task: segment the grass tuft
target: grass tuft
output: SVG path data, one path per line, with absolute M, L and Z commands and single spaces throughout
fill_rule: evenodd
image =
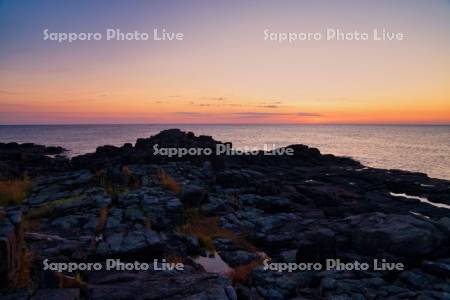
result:
M 124 165 L 121 167 L 122 181 L 113 181 L 108 177 L 108 173 L 102 169 L 96 171 L 96 176 L 98 184 L 104 188 L 107 194 L 114 199 L 116 199 L 121 195 L 127 192 L 131 189 L 132 190 L 138 189 L 140 186 L 140 181 L 138 177 L 134 175 L 128 165 Z
M 122 173 L 129 179 L 128 186 L 131 189 L 138 189 L 140 186 L 140 180 L 133 174 L 128 165 L 124 165 L 123 167 L 122 165 Z
M 122 173 L 125 174 L 125 175 L 130 177 L 134 175 L 133 174 L 129 167 L 127 166 L 129 165 L 123 165 L 122 168 Z
M 166 260 L 169 263 L 183 263 L 184 261 L 183 257 L 178 255 L 171 255 L 167 257 Z
M 157 172 L 157 177 L 160 183 L 163 187 L 172 191 L 176 193 L 176 194 L 180 194 L 181 192 L 181 188 L 179 184 L 177 183 L 175 179 L 174 179 L 169 175 L 162 169 L 158 169 Z
M 262 264 L 262 260 L 256 260 L 244 265 L 238 266 L 226 274 L 231 280 L 232 280 L 233 284 L 244 284 L 244 285 L 248 283 L 250 276 L 253 270 Z
M 255 247 L 247 241 L 230 230 L 220 227 L 218 217 L 208 217 L 199 213 L 197 209 L 189 209 L 185 211 L 186 223 L 180 227 L 180 231 L 185 234 L 196 236 L 201 246 L 211 252 L 215 251 L 213 240 L 216 238 L 225 238 L 233 241 L 237 244 L 253 252 L 258 251 Z
M 99 218 L 95 229 L 95 233 L 96 235 L 100 235 L 103 231 L 107 221 L 108 217 L 108 213 L 109 211 L 107 207 L 102 207 L 100 210 L 99 214 Z
M 5 181 L 0 181 L 0 205 L 6 206 L 11 205 L 20 205 L 27 196 L 29 191 L 31 187 L 31 180 L 26 176 L 22 179 L 9 180 Z
M 86 289 L 87 287 L 87 283 L 83 281 L 82 277 L 81 277 L 80 273 L 76 273 L 74 277 L 66 275 L 62 273 L 56 272 L 54 272 L 54 275 L 59 283 L 59 288 L 73 288 Z
M 15 283 L 15 287 L 18 288 L 25 288 L 29 285 L 31 277 L 32 252 L 28 250 L 23 250 L 22 254 L 20 258 L 20 267 L 17 271 L 15 275 L 16 282 Z

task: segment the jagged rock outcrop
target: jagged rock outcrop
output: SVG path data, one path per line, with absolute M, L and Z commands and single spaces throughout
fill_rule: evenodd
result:
M 164 157 L 152 154 L 153 146 L 170 147 L 213 147 L 220 143 L 211 138 L 169 129 L 147 139 L 140 139 L 133 145 L 99 147 L 96 152 L 76 157 L 57 170 L 50 169 L 45 175 L 35 178 L 29 195 L 21 206 L 26 218 L 39 224 L 28 228 L 25 236 L 29 250 L 34 253 L 31 282 L 36 289 L 32 295 L 20 290 L 7 296 L 12 298 L 63 299 L 125 299 L 132 298 L 187 299 L 446 299 L 450 293 L 448 279 L 450 267 L 449 214 L 450 182 L 431 178 L 422 173 L 368 168 L 353 159 L 320 154 L 319 150 L 302 145 L 291 145 L 295 155 L 270 156 L 260 152 L 255 155 L 235 156 Z M 68 272 L 57 275 L 41 270 L 44 258 L 56 262 L 103 262 L 107 258 L 119 258 L 125 261 L 151 261 L 156 258 L 184 263 L 184 271 L 130 271 L 104 272 L 84 271 L 77 274 Z M 265 257 L 276 263 L 323 263 L 328 259 L 338 259 L 344 263 L 355 261 L 366 262 L 381 259 L 405 264 L 404 270 L 391 271 L 325 270 L 278 272 L 258 266 Z M 2 269 L 15 270 L 18 257 L 3 249 L 18 249 L 14 211 L 8 208 L 1 223 L 2 236 L 0 252 Z M 232 276 L 223 273 L 235 269 L 241 272 Z M 215 251 L 204 257 L 211 248 Z
M 49 156 L 57 156 L 63 154 L 67 150 L 61 147 L 46 146 L 29 143 L 17 144 L 19 143 L 0 143 L 0 180 L 5 180 L 18 178 L 25 175 L 33 177 L 40 176 L 50 173 L 68 169 L 68 159 L 61 156 L 53 158 Z

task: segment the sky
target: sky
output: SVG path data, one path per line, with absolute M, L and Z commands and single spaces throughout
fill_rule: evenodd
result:
M 319 124 L 450 124 L 450 0 L 350 1 L 205 1 L 86 1 L 42 1 L 0 0 L 0 124 L 156 123 L 179 124 L 195 123 L 257 124 L 294 123 Z M 325 36 L 326 29 L 338 29 L 344 32 L 371 32 L 384 29 L 392 33 L 403 33 L 404 40 L 378 41 L 351 41 L 321 40 L 286 42 L 264 40 L 264 32 L 319 32 Z M 44 29 L 50 32 L 100 32 L 103 40 L 64 42 L 44 39 Z M 146 41 L 107 41 L 105 32 L 109 27 L 124 32 L 149 32 L 152 37 Z M 153 41 L 152 34 L 154 29 L 183 33 L 183 41 Z

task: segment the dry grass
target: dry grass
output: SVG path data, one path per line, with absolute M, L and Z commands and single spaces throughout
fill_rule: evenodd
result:
M 131 170 L 129 169 L 128 165 L 124 165 L 123 167 L 122 165 L 122 173 L 130 177 L 134 175 L 133 174 Z
M 95 234 L 93 237 L 91 241 L 91 245 L 92 249 L 96 249 L 98 240 L 96 238 L 101 237 L 104 229 L 105 228 L 108 217 L 109 211 L 108 207 L 102 207 L 100 210 L 98 219 L 95 230 Z
M 106 171 L 102 169 L 96 171 L 96 175 L 98 182 L 98 184 L 104 188 L 107 194 L 113 198 L 116 198 L 127 191 L 127 188 L 124 186 L 112 183 L 108 180 Z M 131 172 L 126 165 L 126 170 L 128 170 L 131 174 Z
M 252 252 L 256 252 L 257 250 L 254 246 L 244 239 L 233 232 L 227 229 L 220 227 L 218 217 L 209 217 L 202 215 L 195 209 L 185 211 L 185 215 L 187 220 L 185 224 L 181 226 L 180 231 L 185 234 L 192 235 L 196 236 L 202 246 L 206 249 L 211 252 L 215 251 L 214 244 L 213 242 L 214 238 L 225 238 L 233 241 L 237 244 L 243 247 Z
M 226 274 L 232 281 L 235 284 L 239 283 L 240 284 L 247 284 L 250 276 L 253 270 L 262 264 L 262 260 L 255 260 L 247 264 L 239 266 L 235 268 L 231 271 Z
M 20 205 L 27 196 L 29 190 L 31 186 L 31 180 L 25 175 L 24 178 L 20 179 L 4 181 L 0 181 L 0 205 Z
M 138 189 L 140 186 L 140 182 L 139 178 L 135 176 L 127 165 L 123 165 L 121 169 L 122 174 L 126 176 L 128 179 L 127 183 L 123 182 L 124 183 L 113 182 L 109 179 L 106 171 L 102 169 L 96 171 L 96 175 L 98 184 L 104 188 L 109 196 L 110 196 L 114 199 L 121 195 L 125 193 L 130 189 Z
M 101 181 L 102 177 L 103 179 L 106 173 L 105 170 L 101 169 L 100 170 L 96 170 L 96 172 L 95 173 L 98 180 Z
M 110 184 L 106 185 L 105 189 L 108 195 L 115 199 L 119 196 L 127 192 L 127 190 L 126 188 L 122 186 L 118 186 Z
M 31 219 L 27 217 L 26 216 L 23 220 L 22 225 L 23 232 L 39 232 L 40 228 L 41 228 L 42 224 L 40 219 Z
M 166 261 L 169 263 L 183 263 L 184 261 L 182 256 L 176 255 L 171 255 L 166 258 Z
M 123 167 L 122 165 L 122 173 L 128 177 L 129 178 L 129 182 L 128 184 L 131 189 L 137 189 L 140 187 L 140 183 L 139 180 L 132 172 L 129 168 L 128 165 L 124 165 Z
M 17 288 L 26 288 L 29 284 L 31 276 L 31 274 L 32 252 L 28 251 L 29 250 L 24 250 L 22 253 L 20 260 L 20 267 L 17 271 L 15 275 L 15 281 L 16 279 L 15 286 Z
M 107 221 L 108 217 L 108 213 L 109 211 L 107 207 L 102 207 L 100 210 L 99 217 L 95 230 L 95 234 L 98 235 L 100 235 L 103 231 Z
M 158 169 L 157 172 L 157 177 L 160 183 L 163 187 L 168 189 L 176 193 L 176 194 L 180 194 L 181 192 L 181 188 L 179 184 L 177 183 L 175 179 L 174 179 L 169 175 L 162 169 Z
M 78 272 L 75 277 L 69 276 L 62 273 L 56 272 L 53 273 L 58 281 L 60 289 L 61 288 L 73 288 L 86 289 L 87 287 L 87 283 L 82 280 L 81 276 Z
M 240 208 L 242 207 L 242 203 L 240 201 L 238 196 L 233 194 L 232 193 L 229 197 L 228 202 L 233 206 L 236 208 Z

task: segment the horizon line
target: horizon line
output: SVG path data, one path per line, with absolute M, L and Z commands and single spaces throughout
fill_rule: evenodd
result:
M 0 124 L 0 126 L 93 126 L 97 125 L 98 126 L 102 125 L 106 126 L 129 125 L 140 125 L 163 126 L 223 126 L 242 126 L 246 125 L 259 126 L 291 126 L 295 125 L 312 126 L 325 126 L 323 125 L 332 126 L 347 126 L 351 125 L 356 126 L 450 126 L 450 123 L 28 123 L 20 123 L 18 124 Z

